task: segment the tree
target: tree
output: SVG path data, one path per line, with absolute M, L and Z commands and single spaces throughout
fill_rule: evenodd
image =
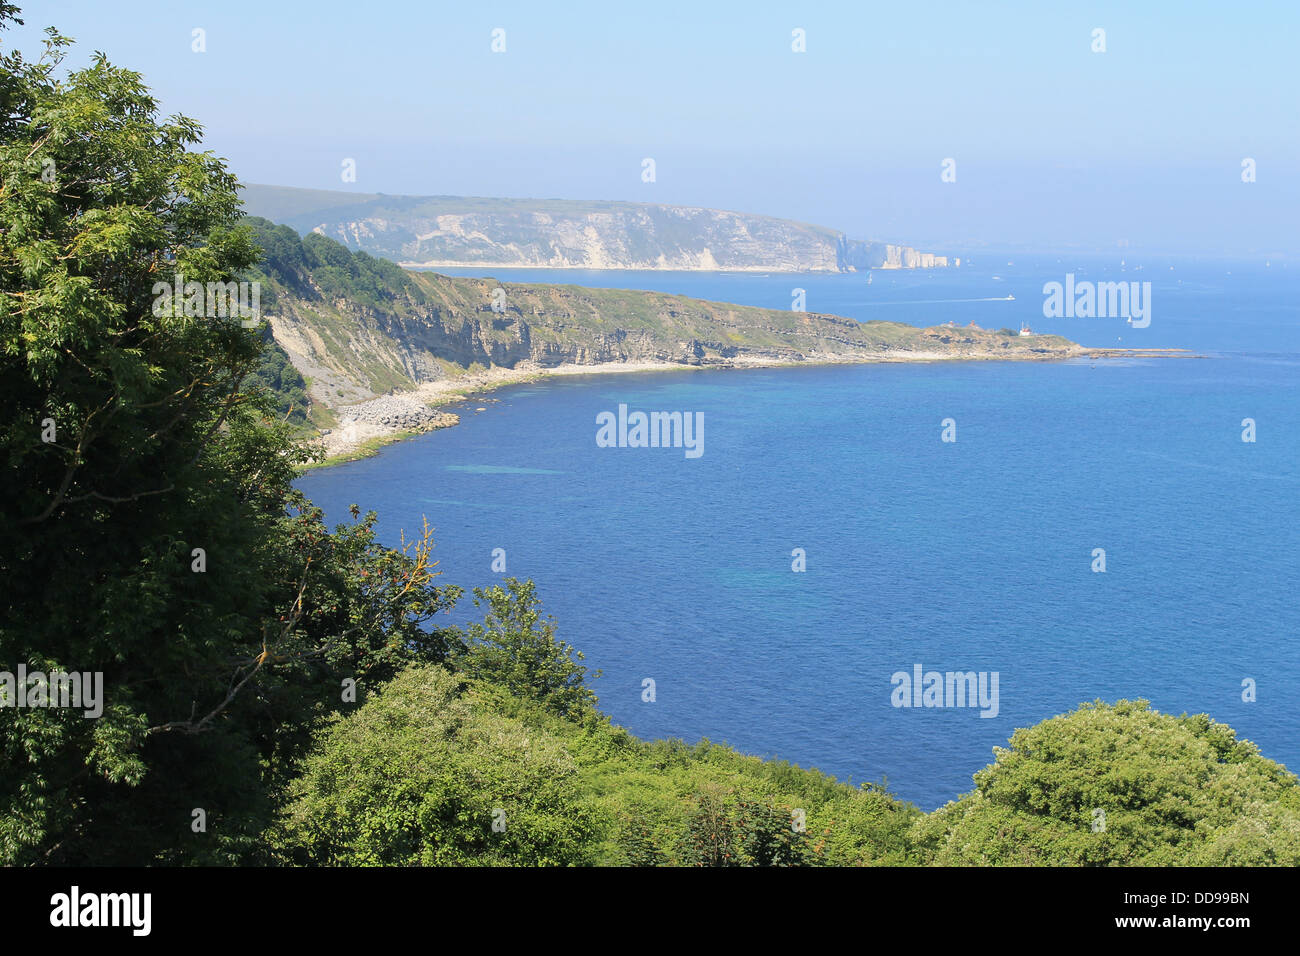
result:
M 820 862 L 815 851 L 810 847 L 806 830 L 796 824 L 795 810 L 765 794 L 752 794 L 712 783 L 704 786 L 695 793 L 680 848 L 681 860 L 688 865 L 712 867 L 748 866 L 809 866 Z
M 596 696 L 585 684 L 586 667 L 579 663 L 584 655 L 555 637 L 556 624 L 550 619 L 542 620 L 534 582 L 507 578 L 504 587 L 474 588 L 474 606 L 488 606 L 485 623 L 471 625 L 462 650 L 455 654 L 455 667 L 469 679 L 495 685 L 519 697 L 534 699 L 561 716 L 577 716 L 594 707 Z
M 244 281 L 261 254 L 241 218 L 236 182 L 215 156 L 194 150 L 202 131 L 185 116 L 163 119 L 139 76 L 98 56 L 89 68 L 55 77 L 69 40 L 50 30 L 40 59 L 0 55 L 0 406 L 0 457 L 6 470 L 6 493 L 0 497 L 0 568 L 7 594 L 0 616 L 0 668 L 103 674 L 103 714 L 92 719 L 71 708 L 0 707 L 0 863 L 228 862 L 255 854 L 279 786 L 317 722 L 342 708 L 341 680 L 387 680 L 403 662 L 445 658 L 446 638 L 424 626 L 460 593 L 436 588 L 427 532 L 400 553 L 374 543 L 373 516 L 330 534 L 317 510 L 291 487 L 296 467 L 316 453 L 296 444 L 252 376 L 264 349 L 259 330 L 212 306 L 208 284 Z M 199 283 L 195 315 L 156 306 L 191 288 Z M 195 808 L 206 811 L 207 833 L 190 827 Z M 2 5 L 0 30 L 16 17 L 14 7 Z
M 587 863 L 596 832 L 596 814 L 580 791 L 575 764 L 558 740 L 518 721 L 487 712 L 457 692 L 457 679 L 437 666 L 412 666 L 376 692 L 355 713 L 335 719 L 318 737 L 318 747 L 305 759 L 301 776 L 294 780 L 283 819 L 270 838 L 286 861 L 324 865 L 565 865 Z
M 703 788 L 694 795 L 695 804 L 689 816 L 680 856 L 687 865 L 702 867 L 732 867 L 741 865 L 740 834 L 730 806 L 730 793 L 724 788 L 717 785 L 711 785 Z
M 1174 717 L 1151 710 L 1147 701 L 1119 701 L 1113 706 L 1099 701 L 1014 733 L 1009 748 L 995 748 L 996 762 L 975 775 L 976 790 L 917 822 L 915 832 L 927 861 L 941 865 L 1300 865 L 1300 781 L 1283 767 L 1261 756 L 1253 743 L 1237 740 L 1232 729 L 1203 715 Z

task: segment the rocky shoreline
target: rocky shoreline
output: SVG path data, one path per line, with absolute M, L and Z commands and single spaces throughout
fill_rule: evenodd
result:
M 391 429 L 416 431 L 453 425 L 460 421 L 457 415 L 435 411 L 427 405 L 404 396 L 385 396 L 346 407 L 346 416 L 340 416 L 340 424 L 350 424 L 354 422 L 362 422 Z
M 458 424 L 460 419 L 453 413 L 438 411 L 423 402 L 401 395 L 389 395 L 337 409 L 338 424 L 336 428 L 322 430 L 321 436 L 328 458 L 333 459 L 348 455 L 373 440 L 421 433 Z

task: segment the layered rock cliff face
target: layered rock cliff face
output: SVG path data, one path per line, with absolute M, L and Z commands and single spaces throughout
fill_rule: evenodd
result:
M 310 383 L 312 397 L 327 406 L 344 405 L 485 369 L 614 363 L 670 363 L 684 366 L 959 358 L 1056 358 L 1078 353 L 1078 347 L 1056 336 L 1023 337 L 971 328 L 927 330 L 892 322 L 860 322 L 835 316 L 709 302 L 663 293 L 448 277 L 426 272 L 411 273 L 313 234 L 300 240 L 293 230 L 261 221 L 261 243 L 268 252 L 263 303 L 277 341 Z
M 814 272 L 855 271 L 871 268 L 927 268 L 947 266 L 948 259 L 904 246 L 871 241 L 850 240 L 829 229 L 786 220 L 708 209 L 636 203 L 425 197 L 352 196 L 338 192 L 331 204 L 327 194 L 252 185 L 244 196 L 248 212 L 282 221 L 301 232 L 313 231 L 356 249 L 406 265 L 595 269 Z

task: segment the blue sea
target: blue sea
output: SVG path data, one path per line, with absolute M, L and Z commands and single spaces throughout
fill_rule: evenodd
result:
M 651 289 L 781 309 L 803 288 L 808 310 L 931 326 L 945 321 L 1059 333 L 1090 346 L 1189 348 L 1199 357 L 1038 363 L 935 363 L 586 376 L 506 389 L 460 407 L 461 425 L 388 447 L 374 458 L 306 474 L 299 485 L 338 522 L 353 502 L 379 512 L 386 542 L 431 521 L 443 584 L 491 585 L 493 549 L 505 549 L 507 575 L 534 579 L 562 638 L 584 651 L 603 710 L 641 737 L 707 738 L 860 782 L 878 781 L 927 811 L 962 794 L 1014 731 L 1095 699 L 1146 698 L 1160 711 L 1201 713 L 1228 723 L 1272 759 L 1300 769 L 1300 656 L 1296 652 L 1300 574 L 1300 275 L 1279 262 L 981 257 L 950 270 L 813 275 L 495 270 L 498 280 Z M 1137 330 L 1118 318 L 1044 319 L 1043 283 L 1076 280 L 1151 282 L 1151 323 Z M 619 408 L 703 414 L 703 455 L 689 459 L 681 448 L 597 447 L 597 414 Z M 926 671 L 998 674 L 996 707 L 896 707 L 894 674 Z M 476 611 L 466 597 L 454 620 L 470 620 Z M 954 422 L 956 442 L 941 441 L 944 419 Z M 1255 422 L 1256 442 L 1241 440 L 1246 418 Z

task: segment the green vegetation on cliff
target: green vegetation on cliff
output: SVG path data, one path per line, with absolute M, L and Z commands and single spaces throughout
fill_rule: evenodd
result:
M 1151 711 L 1146 702 L 1120 702 L 1113 707 L 1099 702 L 1015 732 L 1007 749 L 996 748 L 996 763 L 975 775 L 976 790 L 928 816 L 916 829 L 923 858 L 938 865 L 1296 865 L 1300 864 L 1300 792 L 1295 775 L 1262 756 L 1253 743 L 1237 740 L 1231 728 L 1204 715 L 1173 717 Z
M 781 761 L 763 761 L 708 742 L 641 741 L 609 722 L 591 702 L 556 713 L 541 682 L 532 689 L 455 668 L 412 667 L 319 735 L 268 839 L 285 861 L 322 864 L 393 863 L 747 866 L 752 865 L 1280 865 L 1300 865 L 1300 780 L 1205 715 L 1174 717 L 1153 712 L 1145 701 L 1091 704 L 1017 732 L 996 763 L 975 775 L 976 790 L 927 816 L 876 785 L 852 786 Z M 497 631 L 518 669 L 583 677 L 568 647 L 553 643 L 528 584 L 510 580 L 493 603 Z
M 304 425 L 309 419 L 312 403 L 307 393 L 308 385 L 292 363 L 286 352 L 274 341 L 269 328 L 264 328 L 261 333 L 263 348 L 259 364 L 251 373 L 252 382 L 264 389 L 270 398 L 272 407 L 281 418 L 297 425 Z

